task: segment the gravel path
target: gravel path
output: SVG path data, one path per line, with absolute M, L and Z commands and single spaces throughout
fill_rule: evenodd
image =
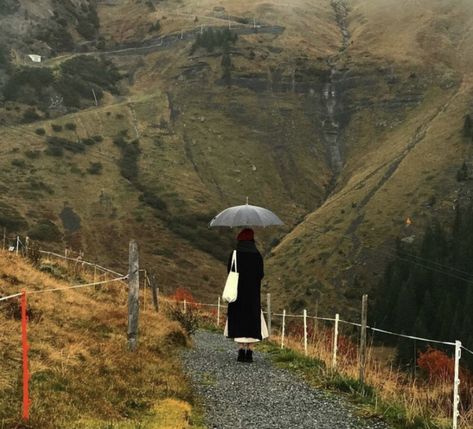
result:
M 195 347 L 184 352 L 184 364 L 198 395 L 202 398 L 206 412 L 206 422 L 209 429 L 283 429 L 389 429 L 384 422 L 363 420 L 355 415 L 353 406 L 342 398 L 321 390 L 317 390 L 309 386 L 301 379 L 291 372 L 275 367 L 265 353 L 254 352 L 254 364 L 236 362 L 236 345 L 231 341 L 226 339 L 220 334 L 200 330 L 194 337 Z

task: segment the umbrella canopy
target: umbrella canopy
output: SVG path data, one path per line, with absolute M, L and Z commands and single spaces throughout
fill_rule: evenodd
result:
M 260 207 L 251 205 L 247 204 L 228 208 L 223 211 L 213 218 L 209 225 L 211 227 L 246 227 L 255 226 L 266 227 L 272 225 L 283 225 L 284 223 L 274 213 L 267 209 Z

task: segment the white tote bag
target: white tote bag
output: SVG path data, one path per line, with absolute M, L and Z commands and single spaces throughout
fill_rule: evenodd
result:
M 236 301 L 238 293 L 238 285 L 239 275 L 237 267 L 237 253 L 235 249 L 232 255 L 232 259 L 230 268 L 222 296 L 223 300 L 229 303 Z

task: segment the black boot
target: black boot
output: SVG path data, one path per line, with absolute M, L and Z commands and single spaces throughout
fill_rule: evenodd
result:
M 249 349 L 247 350 L 246 351 L 245 358 L 245 362 L 250 363 L 254 362 L 253 361 L 253 351 Z
M 238 356 L 237 361 L 240 362 L 245 362 L 245 350 L 243 349 L 239 349 L 238 354 Z

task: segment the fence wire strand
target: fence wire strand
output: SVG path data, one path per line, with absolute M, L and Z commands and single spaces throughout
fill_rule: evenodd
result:
M 1 296 L 0 301 L 2 301 L 14 298 L 22 295 L 22 293 L 18 293 L 4 297 L 2 297 Z
M 366 328 L 373 331 L 387 334 L 415 340 L 433 343 L 455 346 L 455 342 L 449 342 L 429 339 L 402 334 L 397 333 L 373 327 L 367 326 Z M 336 319 L 332 318 L 328 318 L 315 316 L 307 316 L 307 318 L 318 320 L 328 321 L 335 322 Z M 361 323 L 352 322 L 339 319 L 339 323 L 342 323 L 358 327 L 362 327 Z M 305 317 L 302 315 L 285 314 L 285 317 L 301 318 Z M 281 313 L 274 313 L 271 315 L 281 317 L 284 315 Z
M 461 348 L 462 346 L 462 350 L 463 349 L 469 353 L 473 355 L 473 351 L 462 345 Z
M 58 288 L 31 291 L 27 292 L 29 295 L 50 292 L 61 291 L 70 289 L 74 289 L 93 286 L 98 285 L 125 280 L 128 276 L 124 276 L 118 278 L 96 282 L 89 283 L 70 286 Z
M 396 333 L 377 328 L 367 326 L 367 329 L 369 329 L 373 331 L 397 336 L 414 340 L 422 341 L 426 342 L 433 343 L 448 345 L 455 346 L 455 342 L 446 342 L 442 341 L 423 338 Z
M 93 286 L 113 282 L 122 281 L 128 278 L 128 275 L 124 275 L 104 267 L 100 265 L 83 260 L 69 257 L 52 252 L 40 250 L 40 253 L 54 256 L 59 258 L 94 267 L 105 272 L 120 276 L 120 277 L 109 280 L 84 284 L 76 285 L 60 288 L 49 289 L 37 291 L 30 291 L 29 294 L 34 294 L 72 289 Z M 366 328 L 372 331 L 409 339 L 413 340 L 446 345 L 455 346 L 454 342 L 441 341 L 392 332 L 378 328 L 367 326 Z M 324 321 L 335 322 L 336 319 L 316 316 L 306 316 L 307 318 Z M 188 302 L 189 305 L 212 307 L 219 307 L 219 304 L 200 303 Z M 339 323 L 347 324 L 358 327 L 362 327 L 361 323 L 352 322 L 339 319 Z M 21 293 L 17 293 L 12 295 L 0 298 L 0 302 L 17 297 L 21 295 Z M 290 314 L 285 314 L 285 318 L 304 318 L 304 315 Z M 184 300 L 174 300 L 162 297 L 161 299 L 169 302 L 184 303 Z M 469 353 L 473 355 L 473 351 L 462 345 L 462 348 Z M 283 313 L 272 313 L 272 316 L 283 317 Z M 221 304 L 219 308 L 229 308 L 225 305 Z M 263 311 L 263 314 L 268 314 L 267 311 Z
M 94 267 L 105 272 L 120 276 L 124 276 L 124 274 L 116 272 L 116 271 L 106 268 L 98 264 L 93 263 L 88 261 L 76 258 L 73 258 L 62 255 L 52 252 L 40 250 L 39 252 L 43 254 L 51 255 L 62 259 L 67 260 L 78 263 Z

